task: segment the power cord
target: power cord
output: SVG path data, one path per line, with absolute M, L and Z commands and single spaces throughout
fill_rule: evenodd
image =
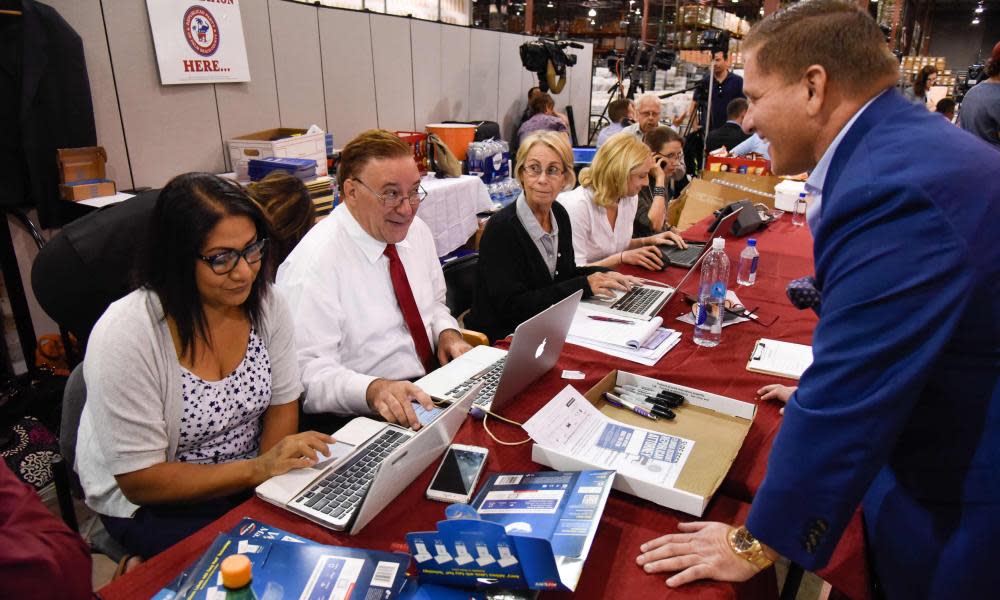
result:
M 496 437 L 490 430 L 487 421 L 491 416 L 498 420 L 523 428 L 523 424 L 517 422 L 498 415 L 487 410 L 479 409 L 484 411 L 483 426 L 485 431 L 496 443 L 507 446 L 518 446 L 532 441 L 530 436 L 525 440 L 514 442 L 503 441 Z

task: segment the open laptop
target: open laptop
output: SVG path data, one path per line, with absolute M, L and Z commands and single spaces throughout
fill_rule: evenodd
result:
M 434 399 L 452 401 L 462 396 L 479 383 L 484 383 L 473 402 L 471 411 L 474 416 L 481 416 L 484 411 L 497 412 L 505 406 L 520 392 L 555 365 L 561 352 L 583 292 L 580 290 L 520 324 L 515 330 L 509 351 L 485 345 L 478 346 L 418 380 L 414 383 Z
M 338 442 L 330 446 L 332 456 L 313 466 L 294 470 L 272 478 L 258 486 L 255 491 L 258 497 L 332 529 L 356 534 L 432 463 L 444 453 L 465 419 L 478 388 L 471 388 L 466 395 L 443 410 L 437 418 L 417 431 L 365 417 L 357 417 L 332 434 Z
M 688 271 L 678 285 L 672 288 L 649 285 L 636 286 L 627 292 L 617 292 L 611 297 L 594 296 L 583 301 L 587 308 L 597 311 L 634 319 L 649 320 L 656 316 L 673 296 L 675 292 L 690 276 L 710 248 L 710 243 L 700 242 L 697 249 L 689 248 L 694 257 L 688 266 Z M 740 212 L 741 208 L 726 215 L 716 223 L 713 231 L 722 235 L 725 229 L 720 229 L 735 215 Z M 673 246 L 660 246 L 661 253 L 668 249 L 686 252 Z
M 683 249 L 672 245 L 658 245 L 664 264 L 664 268 L 671 266 L 690 268 L 710 246 L 710 242 L 685 240 L 687 247 Z M 719 220 L 709 232 L 724 236 L 731 219 L 741 211 L 742 207 L 729 213 Z

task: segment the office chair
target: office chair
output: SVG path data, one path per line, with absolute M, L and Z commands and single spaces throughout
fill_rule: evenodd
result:
M 68 378 L 64 392 L 61 426 L 59 441 L 61 457 L 53 460 L 52 467 L 58 502 L 64 522 L 73 530 L 79 532 L 79 526 L 76 520 L 73 502 L 74 496 L 82 497 L 82 490 L 78 477 L 73 469 L 79 424 L 86 399 L 86 389 L 82 364 L 75 367 Z M 104 554 L 116 563 L 129 553 L 101 527 L 92 532 L 89 539 L 92 552 Z
M 475 292 L 478 257 L 478 253 L 473 253 L 455 259 L 444 264 L 442 268 L 446 284 L 446 304 L 454 317 L 459 318 L 471 308 Z M 462 334 L 466 342 L 473 346 L 488 344 L 488 338 L 480 332 L 463 329 Z

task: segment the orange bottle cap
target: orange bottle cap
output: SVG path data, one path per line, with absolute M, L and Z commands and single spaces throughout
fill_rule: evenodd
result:
M 222 582 L 225 587 L 231 589 L 238 589 L 244 587 L 249 584 L 252 578 L 252 564 L 250 560 L 246 555 L 240 554 L 235 554 L 227 557 L 222 561 L 221 566 Z

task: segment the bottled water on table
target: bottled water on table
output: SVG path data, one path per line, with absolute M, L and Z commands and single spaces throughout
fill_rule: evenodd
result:
M 712 240 L 712 249 L 705 257 L 702 264 L 701 277 L 698 294 L 697 313 L 695 317 L 694 343 L 706 347 L 715 347 L 721 342 L 724 311 L 729 269 L 729 260 L 725 253 L 725 239 L 717 237 Z
M 746 248 L 741 252 L 738 269 L 737 280 L 737 284 L 746 286 L 750 286 L 754 285 L 756 277 L 759 259 L 759 253 L 756 247 L 756 240 L 752 238 L 748 240 Z

